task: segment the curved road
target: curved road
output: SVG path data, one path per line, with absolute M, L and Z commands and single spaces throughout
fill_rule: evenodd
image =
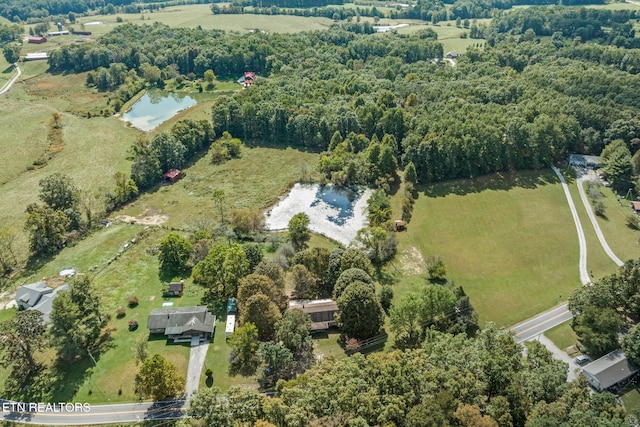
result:
M 8 81 L 5 85 L 0 91 L 0 96 L 3 95 L 9 91 L 17 79 L 21 76 L 22 72 L 17 63 L 13 64 L 17 71 L 17 73 L 12 79 Z

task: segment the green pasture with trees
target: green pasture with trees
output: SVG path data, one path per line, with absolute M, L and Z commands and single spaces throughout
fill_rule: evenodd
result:
M 623 347 L 637 360 L 636 260 L 610 277 L 600 253 L 593 264 L 595 286 L 579 289 L 576 232 L 559 182 L 548 166 L 563 162 L 569 152 L 601 154 L 615 190 L 633 187 L 638 165 L 640 62 L 632 20 L 638 19 L 634 10 L 535 7 L 508 12 L 512 1 L 477 4 L 428 2 L 406 9 L 331 6 L 301 10 L 297 4 L 275 0 L 268 8 L 239 1 L 209 8 L 225 20 L 247 5 L 259 19 L 333 19 L 328 31 L 227 33 L 193 25 L 174 27 L 144 18 L 167 12 L 161 5 L 109 5 L 100 11 L 121 23 L 92 43 L 62 43 L 51 50 L 49 64 L 26 64 L 24 81 L 0 101 L 9 134 L 0 149 L 15 161 L 2 171 L 5 223 L 0 231 L 0 262 L 8 290 L 43 277 L 59 286 L 57 272 L 72 265 L 81 273 L 69 282 L 71 289 L 55 300 L 48 334 L 37 315 L 1 315 L 5 390 L 9 398 L 100 402 L 166 398 L 181 394 L 190 348 L 147 335 L 146 316 L 169 298 L 162 294 L 168 281 L 185 279 L 185 295 L 173 300 L 178 307 L 205 303 L 220 319 L 191 415 L 205 424 L 257 423 L 259 419 L 278 425 L 305 425 L 310 419 L 342 425 L 475 425 L 628 424 L 632 422 L 610 394 L 590 395 L 583 380 L 566 383 L 565 368 L 538 343 L 528 344 L 527 355 L 500 326 L 508 326 L 567 299 L 578 317 L 573 325 L 578 338 L 594 357 L 615 347 L 620 324 L 631 328 Z M 298 181 L 375 187 L 368 205 L 369 227 L 359 232 L 354 247 L 339 248 L 309 233 L 309 218 L 301 212 L 292 218 L 288 233 L 265 233 L 262 212 Z M 127 127 L 115 116 L 144 90 L 166 88 L 197 92 L 199 103 L 148 134 Z M 376 35 L 372 19 L 416 19 L 436 25 L 449 18 L 448 32 L 477 40 L 454 64 L 439 60 L 446 54 L 439 32 L 431 28 Z M 291 295 L 312 299 L 333 297 L 337 300 L 339 333 L 314 342 L 308 315 L 286 308 Z M 41 18 L 65 11 L 27 8 L 18 0 L 11 0 L 11 16 L 45 28 Z M 228 298 L 237 297 L 238 327 L 225 343 L 220 329 Z M 259 76 L 245 91 L 218 87 L 218 79 L 233 81 L 248 70 Z M 388 352 L 343 357 L 380 336 Z M 183 170 L 181 181 L 160 185 L 161 174 L 176 167 Z M 11 376 L 20 357 L 29 362 L 25 376 Z M 93 19 L 71 10 L 67 20 Z M 407 232 L 396 232 L 396 218 L 404 219 Z M 119 12 L 130 12 L 137 19 L 123 22 Z M 255 391 L 276 393 L 269 401 Z M 623 234 L 618 223 L 606 232 Z M 6 343 L 23 343 L 7 351 Z

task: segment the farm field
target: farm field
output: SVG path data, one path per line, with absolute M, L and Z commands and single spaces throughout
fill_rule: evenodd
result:
M 399 234 L 399 252 L 408 254 L 416 260 L 440 257 L 447 267 L 447 278 L 462 286 L 479 314 L 481 323 L 492 321 L 501 326 L 511 325 L 549 308 L 566 299 L 572 289 L 579 286 L 578 267 L 579 252 L 576 232 L 562 189 L 553 172 L 545 170 L 503 174 L 496 174 L 469 181 L 453 181 L 417 188 L 420 194 L 414 206 L 413 217 L 406 233 Z M 425 281 L 423 274 L 408 279 L 408 286 L 398 286 L 396 297 L 407 290 L 419 288 Z M 400 264 L 404 276 L 410 276 L 407 266 Z
M 217 29 L 228 31 L 245 32 L 257 29 L 269 32 L 290 33 L 325 29 L 330 26 L 333 21 L 327 18 L 311 17 L 310 18 L 280 15 L 276 16 L 245 14 L 233 15 L 213 15 L 209 4 L 188 5 L 169 7 L 165 8 L 158 12 L 137 14 L 99 15 L 79 18 L 75 27 L 85 23 L 84 31 L 91 31 L 97 35 L 103 35 L 121 23 L 116 22 L 118 16 L 122 18 L 123 22 L 144 23 L 160 22 L 169 26 L 194 28 L 200 26 L 206 30 Z M 86 25 L 88 23 L 98 23 L 102 24 Z

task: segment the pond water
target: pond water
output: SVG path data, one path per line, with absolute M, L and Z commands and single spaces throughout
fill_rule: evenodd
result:
M 286 230 L 290 219 L 299 212 L 304 212 L 310 217 L 310 223 L 309 228 L 315 232 L 326 236 L 345 245 L 349 245 L 356 235 L 357 231 L 367 225 L 367 202 L 372 193 L 371 189 L 362 189 L 340 188 L 332 185 L 304 184 L 295 184 L 287 196 L 266 213 L 266 228 L 271 231 Z
M 194 105 L 198 102 L 189 96 L 171 92 L 170 93 L 159 91 L 148 91 L 141 99 L 134 104 L 130 110 L 124 113 L 122 117 L 126 121 L 130 122 L 132 126 L 144 131 L 148 131 L 152 130 L 165 121 L 169 119 L 179 112 Z

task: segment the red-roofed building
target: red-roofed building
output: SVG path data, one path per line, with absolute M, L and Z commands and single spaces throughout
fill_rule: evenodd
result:
M 28 43 L 39 44 L 46 43 L 47 41 L 48 40 L 44 37 L 29 37 L 28 39 Z
M 256 77 L 255 72 L 244 72 L 243 76 L 239 78 L 237 82 L 240 84 L 242 84 L 244 88 L 250 87 L 253 83 Z
M 164 174 L 163 173 L 162 178 L 164 182 L 175 182 L 181 178 L 182 174 L 180 170 L 176 169 L 171 169 Z

